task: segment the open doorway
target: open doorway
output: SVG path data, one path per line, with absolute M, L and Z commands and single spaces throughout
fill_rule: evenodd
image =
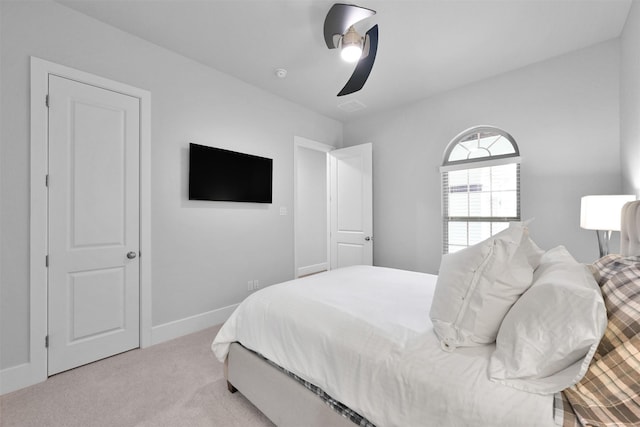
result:
M 294 274 L 296 278 L 351 265 L 372 265 L 373 252 L 372 195 L 372 147 L 370 143 L 339 149 L 314 141 L 295 136 L 294 141 Z
M 329 253 L 328 249 L 329 233 L 329 217 L 328 174 L 327 153 L 335 148 L 319 142 L 296 136 L 294 140 L 294 221 L 295 233 L 294 254 L 295 277 L 297 278 L 324 271 L 329 269 Z

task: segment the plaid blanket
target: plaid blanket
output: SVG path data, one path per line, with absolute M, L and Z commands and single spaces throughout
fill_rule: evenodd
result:
M 590 267 L 602 291 L 609 319 L 607 329 L 586 375 L 579 383 L 563 391 L 561 396 L 556 396 L 555 403 L 556 419 L 561 419 L 563 427 L 586 426 L 640 426 L 640 257 L 623 257 L 619 255 L 609 255 L 600 259 Z
M 565 394 L 561 392 L 554 395 L 554 420 L 556 425 L 564 427 L 583 427 L 578 420 L 576 415 L 571 406 L 570 402 L 567 401 Z

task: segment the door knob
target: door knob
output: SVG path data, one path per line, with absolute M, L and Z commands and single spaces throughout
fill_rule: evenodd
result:
M 369 241 L 373 239 L 369 236 L 367 236 L 363 239 L 366 241 Z
M 135 251 L 131 251 L 126 254 L 126 255 L 128 259 L 132 259 L 136 258 L 137 254 Z

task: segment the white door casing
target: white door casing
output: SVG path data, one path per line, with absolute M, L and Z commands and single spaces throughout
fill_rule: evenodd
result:
M 330 242 L 330 268 L 334 269 L 354 265 L 372 265 L 373 252 L 372 185 L 372 144 L 368 143 L 330 152 L 330 221 L 331 225 Z
M 49 375 L 125 351 L 139 346 L 139 188 L 140 99 L 55 75 L 49 75 L 49 215 L 48 326 L 49 332 L 48 371 Z

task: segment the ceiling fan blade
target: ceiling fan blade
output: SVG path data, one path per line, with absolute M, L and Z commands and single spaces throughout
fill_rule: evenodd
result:
M 344 87 L 338 94 L 337 96 L 344 96 L 359 91 L 363 87 L 369 76 L 375 61 L 378 43 L 378 25 L 374 25 L 366 34 L 365 48 L 364 51 L 368 51 L 368 55 L 362 57 L 358 62 L 354 71 L 354 72 Z
M 330 8 L 325 19 L 324 26 L 324 36 L 328 49 L 338 48 L 338 44 L 334 42 L 334 35 L 342 36 L 343 34 L 347 32 L 348 28 L 363 19 L 373 16 L 376 12 L 373 10 L 353 5 L 337 3 Z

